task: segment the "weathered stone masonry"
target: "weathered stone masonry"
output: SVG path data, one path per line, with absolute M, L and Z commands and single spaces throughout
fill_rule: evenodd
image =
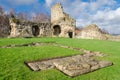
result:
M 41 23 L 27 22 L 22 21 L 18 22 L 20 21 L 15 22 L 15 21 L 11 19 L 10 22 L 11 28 L 11 32 L 10 37 L 34 37 L 35 35 L 35 37 L 50 36 L 52 35 L 51 32 L 52 34 L 51 30 L 51 26 L 50 25 L 52 24 L 48 23 Z
M 63 6 L 62 8 L 61 4 L 58 4 L 54 5 L 51 9 L 51 22 L 52 26 L 51 24 L 53 31 L 53 36 L 68 37 L 72 37 L 70 38 L 74 37 L 74 35 L 75 31 L 74 31 L 76 26 L 76 22 L 75 19 L 72 18 L 67 14 L 63 11 Z
M 107 33 L 107 34 L 102 31 L 102 29 L 101 29 L 95 24 L 88 25 L 88 26 L 80 30 L 77 30 L 76 27 L 76 20 L 72 18 L 67 14 L 65 13 L 61 4 L 58 4 L 54 5 L 51 9 L 51 22 L 47 23 L 37 23 L 26 21 L 24 21 L 16 19 L 10 19 L 11 31 L 9 38 L 10 37 L 41 37 L 45 36 L 52 37 L 64 37 L 77 38 L 90 39 L 111 40 L 120 41 L 120 37 L 118 36 L 113 36 Z
M 61 4 L 58 4 L 54 5 L 51 9 L 51 23 L 38 23 L 21 21 L 17 20 L 19 21 L 16 21 L 17 19 L 16 20 L 12 19 L 10 19 L 11 31 L 10 37 L 40 37 L 44 36 L 57 37 L 68 37 L 73 38 L 74 36 L 75 31 L 74 31 L 76 26 L 75 25 L 75 19 L 71 18 L 69 15 L 64 12 Z

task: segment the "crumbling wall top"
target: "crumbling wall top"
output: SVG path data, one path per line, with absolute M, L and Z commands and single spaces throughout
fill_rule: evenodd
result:
M 51 23 L 64 19 L 66 19 L 70 21 L 71 22 L 75 22 L 75 18 L 74 20 L 73 18 L 69 16 L 70 15 L 65 13 L 61 4 L 62 3 L 59 3 L 55 5 L 51 8 Z

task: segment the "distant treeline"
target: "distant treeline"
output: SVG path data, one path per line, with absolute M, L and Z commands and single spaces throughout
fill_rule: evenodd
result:
M 0 7 L 0 37 L 6 37 L 10 35 L 10 31 L 11 29 L 9 19 L 12 18 L 16 18 L 23 21 L 23 20 L 26 21 L 30 21 L 38 23 L 43 22 L 48 22 L 46 23 L 50 22 L 50 16 L 49 15 L 45 13 L 40 11 L 41 12 L 35 13 L 33 14 L 35 15 L 31 15 L 31 13 L 28 14 L 27 12 L 21 12 L 17 13 L 14 9 L 12 9 L 9 11 L 4 11 L 1 5 Z M 6 12 L 8 13 L 5 13 Z

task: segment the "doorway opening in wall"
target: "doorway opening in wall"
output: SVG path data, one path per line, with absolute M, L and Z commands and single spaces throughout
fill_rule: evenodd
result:
M 9 27 L 9 36 L 11 33 L 11 29 L 13 28 Z
M 59 36 L 60 32 L 61 34 L 61 29 L 59 25 L 55 25 L 54 27 L 53 25 L 54 32 L 52 33 L 56 36 Z
M 38 36 L 39 34 L 40 29 L 39 28 L 37 25 L 33 25 L 35 26 L 32 26 L 32 32 L 34 36 Z
M 68 32 L 68 34 L 69 38 L 73 38 L 73 32 Z

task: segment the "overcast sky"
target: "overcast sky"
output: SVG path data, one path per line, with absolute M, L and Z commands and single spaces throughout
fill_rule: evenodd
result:
M 76 19 L 76 25 L 82 27 L 84 27 L 90 24 L 97 24 L 100 28 L 104 28 L 105 29 L 111 33 L 117 34 L 119 33 L 120 35 L 120 0 L 0 0 L 0 4 L 4 9 L 5 11 L 6 9 L 6 12 L 12 8 L 14 8 L 17 12 L 21 12 L 22 11 L 30 13 L 32 15 L 36 12 L 42 11 L 47 13 L 50 14 L 50 10 L 51 6 L 57 3 L 61 3 L 63 5 L 64 9 L 65 12 L 69 14 L 74 18 Z

